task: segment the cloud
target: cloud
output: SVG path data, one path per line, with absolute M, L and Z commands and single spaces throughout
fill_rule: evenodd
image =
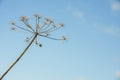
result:
M 72 6 L 67 6 L 67 10 L 74 16 L 80 19 L 83 19 L 84 17 L 84 13 L 77 8 Z
M 113 62 L 118 63 L 120 63 L 120 57 L 115 57 L 114 59 L 113 57 Z
M 96 30 L 105 34 L 113 36 L 120 36 L 120 28 L 116 26 L 106 25 L 94 24 L 94 26 L 95 30 Z
M 103 27 L 103 32 L 110 35 L 114 36 L 118 36 L 120 33 L 120 29 L 116 27 L 105 27 L 104 29 Z
M 119 2 L 117 1 L 118 2 L 113 2 L 111 6 L 111 7 L 113 11 L 120 11 L 120 0 Z

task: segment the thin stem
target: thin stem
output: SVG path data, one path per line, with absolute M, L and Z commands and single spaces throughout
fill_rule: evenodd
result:
M 39 31 L 45 27 L 47 23 L 48 22 L 44 21 L 42 26 L 41 26 Z
M 48 33 L 53 32 L 60 29 L 62 27 L 55 27 L 57 28 L 53 27 L 45 31 L 40 32 L 40 34 L 44 33 Z
M 23 30 L 33 33 L 33 32 L 29 30 L 16 25 L 13 25 L 16 27 Z
M 31 45 L 34 41 L 36 38 L 38 34 L 39 33 L 35 33 L 35 34 L 32 40 L 31 41 L 23 51 L 20 55 L 11 65 L 5 72 L 1 77 L 0 80 L 2 80 L 7 73 L 14 67 L 12 66 L 16 66 L 15 65 L 22 57 Z
M 36 19 L 36 32 L 37 30 L 37 24 L 38 26 L 37 17 Z
M 38 17 L 36 17 L 36 33 L 38 30 L 40 18 Z
M 59 39 L 51 37 L 50 37 L 43 35 L 37 34 L 40 36 L 48 38 L 54 40 L 62 40 L 64 39 Z
M 23 22 L 26 26 L 26 27 L 30 28 L 34 33 L 35 31 L 30 25 L 28 22 L 29 21 L 23 21 Z
M 51 24 L 50 22 L 49 24 L 44 27 L 43 30 L 41 27 L 41 31 L 44 31 L 48 29 Z

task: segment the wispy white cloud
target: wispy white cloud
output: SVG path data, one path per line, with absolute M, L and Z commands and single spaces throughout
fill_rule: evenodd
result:
M 67 6 L 67 10 L 74 16 L 80 19 L 83 19 L 84 17 L 84 13 L 82 11 L 75 7 L 71 6 Z
M 95 24 L 94 25 L 95 30 L 96 30 L 105 34 L 107 34 L 113 36 L 120 36 L 120 28 L 116 26 L 107 25 Z
M 114 57 L 113 60 L 114 63 L 118 63 L 119 65 L 120 61 L 120 57 Z
M 120 29 L 116 27 L 110 27 L 112 26 L 103 28 L 103 32 L 110 35 L 115 36 L 116 36 L 120 35 Z
M 112 2 L 111 7 L 113 11 L 120 11 L 120 1 L 118 2 L 117 0 L 116 2 Z
M 83 18 L 84 15 L 83 12 L 82 12 L 78 10 L 77 10 L 73 12 L 73 15 L 79 18 Z

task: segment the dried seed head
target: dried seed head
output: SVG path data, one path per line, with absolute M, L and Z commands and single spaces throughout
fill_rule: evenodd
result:
M 15 27 L 11 27 L 11 30 L 15 30 L 16 28 Z
M 54 24 L 51 25 L 54 27 L 56 27 L 56 25 Z
M 62 40 L 66 40 L 68 39 L 64 36 L 62 36 Z
M 50 20 L 50 23 L 53 23 L 53 20 Z
M 51 19 L 49 18 L 45 18 L 45 19 L 48 23 Z
M 15 25 L 15 22 L 11 22 L 12 25 Z
M 36 41 L 35 40 L 35 44 L 39 46 L 40 47 L 42 47 L 42 44 L 41 44 Z
M 42 44 L 39 44 L 39 47 L 42 47 Z
M 37 18 L 41 18 L 39 14 L 37 14 L 33 15 Z
M 48 37 L 49 35 L 47 32 L 45 36 Z
M 21 19 L 21 21 L 27 21 L 29 20 L 25 17 L 27 16 L 22 16 Z
M 45 18 L 46 21 L 52 23 L 53 23 L 53 20 L 49 18 Z
M 27 42 L 29 42 L 29 38 L 27 36 L 25 40 Z
M 62 23 L 58 24 L 62 27 L 64 27 L 64 23 Z
M 16 25 L 15 22 L 10 23 L 14 26 L 10 29 L 15 30 L 17 28 L 21 29 L 28 32 L 35 34 L 37 33 L 39 36 L 44 37 L 55 40 L 64 40 L 68 39 L 64 36 L 61 36 L 63 37 L 58 39 L 50 36 L 49 37 L 50 32 L 56 31 L 57 30 L 64 26 L 64 23 L 60 23 L 58 26 L 54 23 L 52 19 L 48 18 L 45 18 L 45 19 L 42 24 L 42 26 L 39 25 L 39 23 L 40 19 L 39 21 L 40 16 L 37 14 L 35 14 L 34 17 L 36 19 L 35 22 L 36 20 L 35 24 L 35 28 L 31 27 L 33 26 L 29 24 L 28 20 L 32 19 L 30 18 L 25 17 L 27 16 L 23 16 L 22 15 L 21 20 L 25 25 L 25 26 L 29 28 L 26 28 Z M 37 42 L 37 37 L 36 40 L 35 44 L 41 47 L 42 47 L 42 44 L 41 44 Z M 30 41 L 32 37 L 28 38 L 28 37 L 24 40 L 27 42 L 29 42 Z

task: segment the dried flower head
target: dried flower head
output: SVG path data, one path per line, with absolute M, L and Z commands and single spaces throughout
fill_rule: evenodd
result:
M 29 24 L 28 18 L 26 16 L 22 16 L 21 19 L 21 20 L 24 24 L 26 27 L 22 27 L 17 25 L 13 22 L 11 23 L 14 27 L 13 26 L 12 30 L 15 30 L 15 27 L 21 29 L 30 33 L 33 35 L 37 34 L 38 37 L 39 36 L 43 37 L 55 40 L 66 40 L 66 37 L 64 36 L 63 35 L 62 39 L 60 39 L 54 38 L 49 35 L 50 34 L 55 31 L 61 29 L 64 25 L 64 23 L 60 23 L 59 25 L 61 26 L 58 26 L 54 24 L 52 19 L 48 18 L 45 18 L 45 20 L 42 24 L 44 25 L 39 24 L 40 20 L 40 16 L 37 14 L 33 15 L 35 16 L 36 23 L 34 28 L 31 24 Z M 37 40 L 37 36 L 36 39 L 35 42 L 36 40 L 35 44 L 36 44 L 41 47 L 42 47 L 42 43 L 41 45 Z M 29 42 L 31 38 L 32 37 L 28 38 L 28 37 L 24 40 L 27 42 Z
M 47 22 L 52 23 L 53 23 L 53 20 L 49 18 L 45 18 Z
M 42 47 L 42 44 L 39 44 L 39 47 Z
M 12 25 L 15 25 L 15 22 L 11 22 Z
M 46 35 L 46 37 L 50 35 L 47 33 L 46 33 L 45 37 Z
M 52 26 L 55 27 L 57 26 L 53 23 Z
M 15 30 L 16 28 L 15 27 L 11 27 L 11 30 Z
M 38 42 L 37 38 L 39 37 L 37 36 L 48 38 L 54 40 L 66 40 L 66 37 L 63 36 L 62 39 L 60 39 L 54 38 L 49 35 L 50 34 L 55 31 L 60 29 L 65 25 L 63 23 L 59 24 L 61 25 L 59 26 L 53 24 L 53 20 L 48 18 L 46 18 L 46 19 L 42 26 L 41 27 L 39 23 L 40 21 L 40 16 L 37 14 L 33 15 L 35 16 L 35 20 L 36 22 L 34 27 L 30 24 L 29 23 L 30 18 L 25 17 L 27 16 L 23 16 L 22 15 L 21 20 L 24 24 L 26 27 L 22 27 L 17 25 L 13 22 L 11 23 L 13 27 L 12 26 L 12 30 L 16 30 L 14 29 L 18 28 L 27 32 L 31 33 L 32 35 L 32 36 L 28 38 L 28 37 L 24 40 L 27 42 L 29 42 L 28 46 L 26 46 L 26 47 L 20 55 L 10 66 L 11 67 L 7 67 L 9 68 L 4 72 L 6 73 L 2 73 L 4 74 L 0 77 L 0 80 L 2 80 L 4 77 L 12 68 L 22 57 L 31 45 L 33 42 L 36 42 L 34 43 L 40 47 L 42 47 L 42 44 Z
M 64 40 L 66 40 L 68 39 L 64 36 L 62 36 L 63 41 Z
M 27 43 L 29 40 L 29 38 L 27 36 L 25 40 Z
M 33 15 L 37 18 L 41 18 L 39 14 L 37 14 Z
M 27 21 L 29 20 L 25 17 L 27 16 L 21 16 L 21 21 Z
M 64 27 L 64 23 L 62 23 L 58 24 L 62 27 Z

